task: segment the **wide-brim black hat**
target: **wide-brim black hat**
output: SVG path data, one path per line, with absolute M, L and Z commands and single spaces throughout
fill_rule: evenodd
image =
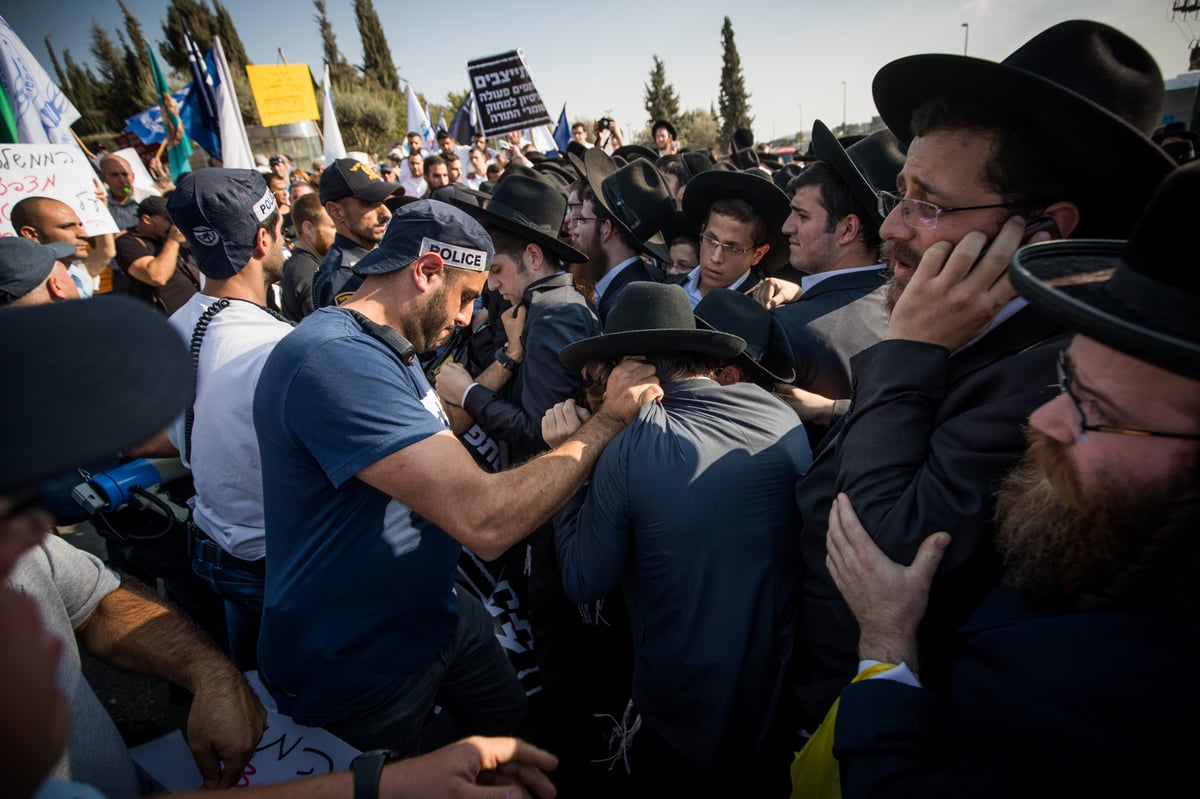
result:
M 713 203 L 721 199 L 734 198 L 743 200 L 756 209 L 765 221 L 770 249 L 758 266 L 770 274 L 786 264 L 790 255 L 787 238 L 781 231 L 790 209 L 788 196 L 765 174 L 714 169 L 698 176 L 688 183 L 683 199 L 682 210 L 699 225 L 704 226 Z
M 1014 287 L 1034 305 L 1086 336 L 1133 357 L 1193 379 L 1200 379 L 1200 271 L 1195 268 L 1194 225 L 1200 211 L 1200 161 L 1177 168 L 1155 192 L 1127 242 L 1103 240 L 1062 240 L 1029 245 L 1015 252 L 1010 273 Z
M 106 459 L 162 430 L 183 410 L 192 396 L 193 372 L 184 344 L 162 315 L 141 301 L 119 296 L 100 296 L 89 300 L 7 309 L 0 313 L 0 369 L 11 378 L 5 392 L 3 425 L 0 431 L 0 493 Z
M 838 140 L 822 121 L 815 120 L 811 140 L 814 153 L 820 160 L 826 162 L 851 192 L 861 213 L 878 225 L 882 225 L 883 217 L 879 212 L 877 190 L 893 191 L 896 186 L 896 178 L 904 164 L 905 154 L 896 136 L 888 129 L 877 131 L 848 146 L 845 145 L 845 139 Z
M 450 199 L 451 204 L 461 209 L 486 226 L 494 226 L 514 233 L 537 244 L 568 263 L 581 263 L 589 260 L 585 254 L 558 239 L 558 235 L 566 210 L 566 198 L 558 188 L 539 177 L 531 169 L 532 177 L 524 174 L 508 175 L 506 169 L 506 174 L 496 185 L 495 191 L 488 200 L 486 209 L 459 199 Z
M 708 292 L 693 309 L 699 327 L 706 329 L 717 330 L 738 336 L 746 342 L 745 350 L 733 361 L 750 374 L 762 380 L 777 383 L 790 383 L 795 380 L 794 357 L 786 334 L 778 320 L 749 295 L 729 289 L 715 289 Z
M 659 158 L 658 153 L 645 146 L 633 144 L 628 144 L 615 149 L 613 153 L 613 158 L 623 158 L 629 161 L 639 158 L 643 158 L 649 160 L 652 164 Z
M 745 349 L 746 341 L 734 335 L 712 330 L 699 329 L 686 293 L 681 286 L 637 280 L 624 288 L 608 315 L 602 335 L 578 341 L 568 345 L 559 354 L 560 361 L 570 369 L 578 370 L 591 361 L 618 359 L 627 355 L 642 355 L 664 353 L 693 353 L 724 362 L 731 361 Z
M 665 128 L 672 138 L 673 140 L 678 138 L 675 126 L 669 121 L 665 119 L 655 119 L 651 125 L 651 134 L 655 133 L 660 128 Z
M 674 202 L 663 177 L 651 161 L 640 159 L 621 165 L 597 147 L 588 151 L 584 161 L 586 181 L 598 204 L 612 217 L 615 224 L 634 242 L 637 249 L 663 262 L 670 260 L 668 247 L 660 232 L 674 210 Z M 623 173 L 615 181 L 609 182 L 619 171 Z
M 1149 139 L 1163 107 L 1164 89 L 1160 70 L 1148 52 L 1124 33 L 1098 22 L 1078 20 L 1061 23 L 1045 30 L 999 63 L 964 56 L 937 54 L 909 56 L 884 65 L 875 76 L 872 89 L 881 118 L 906 147 L 912 139 L 912 113 L 933 98 L 961 99 L 1002 110 L 1012 127 L 1023 127 L 1036 132 L 1062 164 L 1081 181 L 1093 179 L 1096 191 L 1083 191 L 1082 226 L 1110 235 L 1125 236 L 1158 183 L 1176 164 Z

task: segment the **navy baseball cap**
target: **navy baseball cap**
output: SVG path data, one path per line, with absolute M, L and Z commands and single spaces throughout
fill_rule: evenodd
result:
M 399 184 L 384 182 L 375 168 L 354 158 L 342 158 L 336 160 L 322 171 L 319 183 L 319 196 L 322 203 L 353 197 L 368 203 L 381 203 L 400 188 Z
M 0 238 L 0 305 L 6 305 L 24 296 L 44 282 L 49 276 L 57 260 L 75 257 L 76 247 L 67 242 L 52 242 L 48 244 L 41 244 L 31 239 L 15 236 Z
M 181 178 L 168 200 L 167 206 L 171 219 L 184 235 L 201 272 L 210 278 L 221 279 L 232 277 L 244 267 L 253 253 L 258 225 L 278 209 L 276 201 L 260 173 L 254 170 L 206 168 L 188 174 Z
M 474 271 L 487 271 L 494 254 L 492 240 L 482 225 L 464 212 L 446 203 L 434 200 L 422 199 L 396 208 L 377 248 L 366 255 L 352 267 L 354 273 L 360 275 L 383 274 L 398 270 L 410 264 L 426 253 L 433 252 L 439 254 L 446 265 Z

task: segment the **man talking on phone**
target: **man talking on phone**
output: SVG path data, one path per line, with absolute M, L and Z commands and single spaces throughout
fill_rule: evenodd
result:
M 1095 22 L 1073 21 L 1043 31 L 1000 63 L 949 55 L 916 55 L 886 64 L 874 77 L 874 96 L 884 122 L 909 149 L 894 192 L 881 191 L 882 235 L 891 271 L 890 300 L 893 307 L 885 339 L 851 358 L 854 392 L 851 409 L 825 440 L 795 492 L 801 515 L 802 580 L 797 689 L 811 731 L 857 669 L 857 625 L 826 569 L 826 530 L 831 503 L 839 492 L 847 493 L 875 542 L 893 560 L 910 564 L 922 539 L 939 530 L 957 531 L 935 578 L 921 634 L 923 680 L 936 685 L 949 637 L 999 574 L 999 562 L 993 551 L 992 498 L 995 482 L 1022 455 L 1024 419 L 1054 393 L 1056 348 L 1045 345 L 1063 335 L 1056 321 L 1037 313 L 1018 298 L 1006 274 L 1010 256 L 1023 241 L 1071 237 L 1124 238 L 1171 163 L 1149 140 L 1162 105 L 1162 84 L 1158 66 L 1144 49 L 1119 31 Z M 1108 151 L 1124 157 L 1102 173 L 1094 168 Z

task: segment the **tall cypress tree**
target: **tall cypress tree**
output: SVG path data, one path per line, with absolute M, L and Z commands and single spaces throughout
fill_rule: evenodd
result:
M 314 0 L 314 6 L 317 12 L 314 16 L 314 20 L 318 25 L 322 39 L 323 51 L 323 60 L 329 66 L 331 81 L 336 85 L 352 81 L 357 77 L 354 69 L 348 62 L 338 47 L 332 24 L 328 18 L 325 0 Z
M 665 63 L 655 54 L 653 58 L 654 65 L 650 74 L 650 83 L 645 85 L 644 106 L 650 120 L 661 119 L 677 122 L 679 118 L 679 100 L 672 85 L 667 82 L 665 72 Z
M 183 72 L 188 70 L 188 55 L 183 39 L 183 22 L 186 22 L 188 28 L 202 51 L 207 50 L 211 45 L 213 35 L 219 33 L 216 18 L 208 8 L 195 0 L 171 0 L 167 10 L 167 17 L 163 25 L 163 41 L 159 47 L 160 53 L 173 69 Z M 222 33 L 222 44 L 232 71 L 239 71 L 239 66 L 244 66 L 244 62 L 236 68 Z
M 243 72 L 243 68 L 250 63 L 245 48 L 228 11 L 219 0 L 212 0 L 215 11 L 214 33 L 220 36 L 223 50 L 232 71 Z
M 721 134 L 725 142 L 730 141 L 736 128 L 750 128 L 754 120 L 749 114 L 749 95 L 746 91 L 739 56 L 734 40 L 734 34 L 730 18 L 725 16 L 722 30 L 723 62 L 720 88 L 718 99 L 722 123 Z
M 363 47 L 363 71 L 365 76 L 374 81 L 387 90 L 398 93 L 400 89 L 398 74 L 393 62 L 389 47 L 384 36 L 381 23 L 371 0 L 355 0 L 354 4 L 358 27 Z

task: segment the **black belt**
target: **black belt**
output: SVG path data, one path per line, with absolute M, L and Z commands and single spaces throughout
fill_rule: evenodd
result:
M 190 538 L 189 554 L 192 558 L 219 567 L 226 567 L 238 569 L 260 578 L 265 578 L 265 558 L 252 561 L 245 560 L 235 557 L 224 550 L 195 525 L 189 522 Z

